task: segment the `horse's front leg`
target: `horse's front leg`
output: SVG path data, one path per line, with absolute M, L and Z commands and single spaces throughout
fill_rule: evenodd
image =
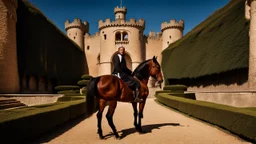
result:
M 138 126 L 137 130 L 139 133 L 143 133 L 141 125 L 141 120 L 143 117 L 143 112 L 146 101 L 147 100 L 144 101 L 139 103 L 139 119 L 138 124 L 137 128 Z
M 102 99 L 100 99 L 98 100 L 99 106 L 99 110 L 97 114 L 98 123 L 97 127 L 98 125 L 98 132 L 100 139 L 104 139 L 103 133 L 102 132 L 102 128 L 101 124 L 102 120 L 102 114 L 104 110 L 106 103 L 106 101 Z
M 132 102 L 132 104 L 134 112 L 134 125 L 136 130 L 138 131 L 137 117 L 138 117 L 137 103 L 138 102 Z

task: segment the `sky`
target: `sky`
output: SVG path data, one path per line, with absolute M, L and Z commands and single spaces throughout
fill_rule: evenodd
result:
M 122 6 L 125 6 L 127 8 L 127 12 L 126 19 L 135 18 L 137 21 L 141 18 L 145 20 L 146 24 L 144 32 L 145 35 L 148 35 L 149 31 L 160 32 L 161 30 L 161 22 L 168 22 L 172 19 L 180 20 L 184 20 L 185 26 L 184 35 L 191 30 L 216 11 L 226 5 L 230 0 L 122 0 Z M 42 13 L 56 25 L 59 29 L 65 33 L 64 24 L 66 20 L 73 21 L 74 18 L 79 18 L 83 21 L 89 22 L 89 32 L 92 36 L 94 34 L 98 31 L 98 21 L 107 19 L 105 18 L 115 19 L 114 14 L 114 8 L 121 5 L 121 0 L 26 0 L 28 1 L 41 10 Z

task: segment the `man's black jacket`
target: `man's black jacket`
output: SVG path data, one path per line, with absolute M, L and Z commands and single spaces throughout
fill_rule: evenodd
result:
M 119 73 L 120 75 L 120 77 L 122 77 L 126 74 L 132 76 L 132 71 L 127 68 L 126 62 L 124 57 L 126 56 L 122 55 L 121 63 L 118 55 L 117 53 L 113 58 L 113 62 L 114 66 L 113 74 L 115 74 Z

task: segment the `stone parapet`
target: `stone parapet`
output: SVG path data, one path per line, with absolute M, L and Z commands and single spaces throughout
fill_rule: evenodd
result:
M 171 28 L 175 28 L 182 29 L 183 31 L 184 27 L 184 22 L 185 21 L 181 20 L 178 22 L 177 21 L 173 19 L 174 20 L 170 20 L 170 23 L 166 22 L 163 22 L 161 25 L 161 30 L 162 32 L 167 29 Z
M 107 27 L 117 27 L 124 26 L 133 27 L 137 27 L 143 29 L 145 28 L 145 21 L 143 19 L 139 19 L 139 21 L 137 21 L 133 18 L 130 19 L 130 21 L 121 20 L 111 21 L 109 17 L 108 19 L 105 20 L 105 23 L 103 20 L 99 20 L 98 25 L 99 30 L 100 30 Z
M 127 11 L 127 8 L 125 7 L 118 7 L 118 6 L 114 8 L 114 12 L 115 14 L 119 12 L 125 13 L 126 15 Z
M 68 20 L 66 20 L 65 25 L 65 29 L 66 31 L 71 28 L 78 28 L 85 32 L 87 32 L 89 28 L 89 25 L 86 21 L 82 22 L 81 19 L 75 19 L 73 20 L 75 21 L 71 22 Z

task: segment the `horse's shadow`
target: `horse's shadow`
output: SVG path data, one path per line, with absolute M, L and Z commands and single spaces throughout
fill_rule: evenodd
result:
M 160 127 L 167 126 L 182 126 L 178 123 L 164 123 L 160 124 L 156 124 L 144 125 L 142 127 L 143 132 L 139 134 L 142 134 L 151 133 L 153 129 L 160 129 Z M 122 134 L 120 135 L 120 139 L 122 139 L 128 135 L 133 134 L 131 133 L 135 133 L 137 132 L 135 128 L 127 128 L 129 129 L 125 129 L 117 132 L 119 133 L 121 132 Z M 105 135 L 105 139 L 107 139 L 115 135 L 112 133 L 108 133 L 110 134 Z

